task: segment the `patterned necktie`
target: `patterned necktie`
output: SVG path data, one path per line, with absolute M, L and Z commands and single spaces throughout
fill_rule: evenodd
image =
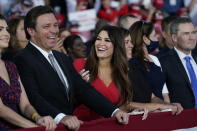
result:
M 197 80 L 196 75 L 193 68 L 191 63 L 190 60 L 191 58 L 188 56 L 187 56 L 184 58 L 186 62 L 186 66 L 189 73 L 190 81 L 191 79 L 191 84 L 195 98 L 195 108 L 197 108 Z
M 65 81 L 63 77 L 63 75 L 58 67 L 58 63 L 56 62 L 54 57 L 53 54 L 49 54 L 48 57 L 54 70 L 56 71 L 61 81 L 65 87 L 66 88 L 67 98 L 69 101 L 69 90 L 68 85 Z

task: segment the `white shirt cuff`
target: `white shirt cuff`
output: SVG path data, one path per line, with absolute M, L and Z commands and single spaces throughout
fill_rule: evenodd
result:
M 114 117 L 114 114 L 121 109 L 118 108 L 116 109 L 115 109 L 111 115 L 111 117 Z
M 60 122 L 63 118 L 63 117 L 67 116 L 63 113 L 59 113 L 55 118 L 54 120 L 56 123 L 57 124 L 61 123 Z

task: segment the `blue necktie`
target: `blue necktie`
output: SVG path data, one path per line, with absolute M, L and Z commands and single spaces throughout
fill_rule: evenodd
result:
M 195 98 L 195 108 L 197 108 L 197 80 L 194 70 L 190 61 L 191 58 L 188 56 L 187 56 L 184 58 L 186 62 L 187 71 L 188 70 L 191 82 L 191 84 Z

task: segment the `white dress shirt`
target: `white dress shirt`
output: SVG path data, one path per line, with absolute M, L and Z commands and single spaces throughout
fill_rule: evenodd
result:
M 30 41 L 31 44 L 40 51 L 43 55 L 48 61 L 51 65 L 49 58 L 48 57 L 49 54 L 53 54 L 52 51 L 48 52 L 42 49 L 32 42 Z M 65 116 L 67 115 L 63 113 L 59 113 L 55 118 L 54 121 L 55 119 L 56 124 L 59 124 L 61 120 L 62 120 L 64 116 Z M 60 67 L 58 63 L 58 68 L 59 67 L 61 72 L 63 75 L 65 82 L 68 84 L 67 80 L 61 68 Z M 114 117 L 114 114 L 119 110 L 121 109 L 118 108 L 116 109 L 115 109 L 111 115 L 111 117 Z M 59 63 L 57 61 L 55 62 Z
M 184 67 L 188 77 L 190 81 L 191 82 L 189 73 L 186 66 L 186 62 L 184 58 L 187 56 L 191 57 L 190 58 L 190 61 L 194 70 L 194 71 L 197 77 L 197 65 L 193 58 L 190 51 L 189 55 L 187 55 L 180 51 L 176 48 L 174 46 L 174 48 L 178 55 Z
M 42 49 L 32 42 L 30 41 L 31 44 L 40 51 L 50 64 L 51 64 L 51 63 L 48 57 L 49 54 L 53 54 L 52 51 L 48 52 Z M 59 124 L 61 120 L 62 120 L 64 116 L 65 116 L 67 115 L 63 113 L 59 113 L 55 118 L 54 121 L 55 119 L 56 124 Z M 59 63 L 58 65 L 58 69 L 59 67 L 61 74 L 62 72 L 63 78 L 65 81 L 67 86 L 68 84 L 67 80 L 62 70 L 59 65 Z M 57 61 L 56 60 L 56 59 L 54 60 L 58 63 Z

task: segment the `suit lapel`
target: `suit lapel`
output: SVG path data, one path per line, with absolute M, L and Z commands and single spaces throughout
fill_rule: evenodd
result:
M 192 56 L 196 64 L 197 64 L 197 54 L 193 53 L 192 52 Z
M 51 71 L 55 72 L 54 71 L 52 67 L 48 61 L 39 50 L 35 48 L 32 44 L 29 43 L 26 48 L 30 51 L 31 51 L 31 52 L 36 58 L 36 60 L 40 61 L 43 65 L 44 66 L 45 66 L 47 70 L 51 72 Z
M 46 58 L 44 57 L 42 53 L 31 44 L 29 43 L 26 48 L 37 58 L 35 59 L 39 61 L 40 64 L 41 62 L 43 67 L 44 66 L 47 71 L 49 74 L 47 75 L 52 76 L 57 77 L 55 78 L 60 80 L 58 81 L 61 81 L 58 75 L 53 68 Z M 62 86 L 58 86 L 64 93 L 65 91 L 65 95 L 67 95 L 66 93 L 66 89 L 64 88 L 63 83 L 62 84 L 61 82 Z M 60 63 L 58 57 L 55 57 L 58 62 L 59 63 Z M 63 64 L 60 64 L 61 68 L 63 67 L 61 65 Z
M 58 63 L 62 70 L 67 80 L 68 84 L 69 88 L 68 86 L 69 90 L 69 98 L 71 96 L 72 92 L 72 82 L 70 81 L 72 81 L 70 77 L 71 74 L 69 73 L 69 69 L 68 69 L 66 64 L 68 64 L 63 61 L 65 61 L 64 58 L 57 54 L 57 52 L 53 51 L 53 54 L 55 58 L 58 62 Z
M 64 62 L 65 60 L 64 61 L 62 57 L 58 57 L 57 53 L 54 51 L 53 52 L 54 56 L 58 62 L 59 65 L 63 71 L 65 76 L 66 76 L 66 77 L 68 81 L 69 86 L 71 86 L 71 82 L 69 81 L 71 81 L 69 75 L 70 77 L 69 72 L 69 71 L 66 67 L 66 63 Z
M 188 88 L 189 86 L 191 90 L 192 88 L 191 87 L 191 83 L 190 82 L 186 71 L 177 53 L 173 48 L 173 57 L 174 55 L 173 59 L 175 60 L 172 61 L 175 66 L 176 66 L 180 73 L 180 74 L 184 79 L 188 85 Z

